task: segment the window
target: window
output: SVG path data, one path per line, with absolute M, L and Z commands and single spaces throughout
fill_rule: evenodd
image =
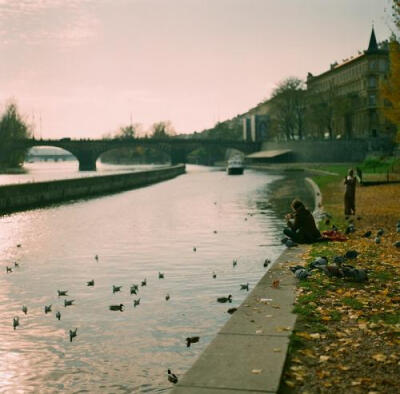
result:
M 369 62 L 369 69 L 371 70 L 375 70 L 376 68 L 376 62 L 377 61 L 373 60 Z
M 369 105 L 372 106 L 376 106 L 376 95 L 374 94 L 370 94 L 369 97 Z
M 384 59 L 380 59 L 379 68 L 380 66 L 380 71 L 384 72 L 387 71 L 387 61 Z
M 371 75 L 368 79 L 368 87 L 371 88 L 376 88 L 377 84 L 377 80 L 376 77 L 372 76 Z

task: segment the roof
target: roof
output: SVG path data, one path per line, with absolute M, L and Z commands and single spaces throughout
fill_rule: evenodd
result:
M 288 153 L 293 151 L 290 149 L 282 149 L 280 150 L 271 150 L 261 151 L 250 154 L 245 157 L 247 158 L 272 158 L 280 156 Z

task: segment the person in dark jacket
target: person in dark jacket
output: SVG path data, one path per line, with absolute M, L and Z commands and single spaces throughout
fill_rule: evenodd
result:
M 291 203 L 291 207 L 293 210 L 293 212 L 286 215 L 287 225 L 288 227 L 284 229 L 284 234 L 290 238 L 295 242 L 300 243 L 312 243 L 321 241 L 322 239 L 321 235 L 319 231 L 316 226 L 314 218 L 310 211 L 308 210 L 300 200 L 296 199 Z
M 355 207 L 355 201 L 356 183 L 357 181 L 355 176 L 354 178 L 354 173 L 353 169 L 350 169 L 347 176 L 344 181 L 345 188 L 344 201 L 344 212 L 346 216 L 351 215 L 355 215 L 356 210 Z

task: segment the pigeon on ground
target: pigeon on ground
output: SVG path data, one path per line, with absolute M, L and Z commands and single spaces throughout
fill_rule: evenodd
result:
M 356 282 L 363 282 L 368 281 L 368 278 L 367 271 L 362 269 L 358 269 L 353 267 L 344 266 L 342 270 L 343 270 L 343 273 L 344 277 L 348 278 Z
M 302 280 L 306 279 L 312 274 L 309 271 L 303 268 L 295 271 L 295 273 L 294 273 L 297 279 Z
M 58 311 L 57 310 L 56 317 L 59 321 L 61 318 L 61 313 Z
M 335 266 L 322 266 L 317 268 L 324 272 L 327 276 L 332 277 L 343 277 L 343 273 L 342 269 Z
M 67 296 L 68 290 L 57 290 L 58 295 L 59 297 L 62 296 Z
M 44 307 L 45 314 L 49 313 L 50 311 L 51 313 L 51 309 L 52 305 L 51 304 L 49 305 Z
M 377 232 L 377 236 L 380 237 L 384 234 L 384 230 L 383 229 L 379 229 Z
M 22 311 L 23 311 L 25 315 L 27 314 L 28 310 L 27 306 L 23 305 L 22 307 Z
M 345 253 L 345 258 L 350 259 L 354 259 L 358 256 L 358 252 L 355 250 L 350 250 Z
M 287 240 L 285 245 L 289 248 L 297 246 L 298 244 L 293 241 L 290 239 Z
M 240 290 L 245 290 L 249 291 L 249 283 L 245 284 L 241 284 L 240 286 Z
M 337 265 L 343 264 L 345 261 L 345 257 L 343 256 L 335 256 L 333 260 L 333 264 L 334 263 Z
M 94 280 L 91 280 L 87 282 L 87 286 L 94 286 L 95 283 Z
M 237 308 L 229 308 L 227 311 L 227 313 L 232 315 L 234 313 L 237 311 Z
M 375 238 L 375 242 L 376 244 L 380 244 L 381 243 L 381 239 L 379 236 Z
M 368 230 L 370 231 L 365 232 L 362 236 L 362 237 L 367 238 L 369 238 L 371 236 L 372 232 L 373 231 Z
M 73 304 L 75 300 L 70 300 L 64 299 L 64 307 L 70 306 L 73 305 Z
M 400 241 L 398 241 L 393 244 L 396 248 L 400 248 Z
M 158 274 L 158 278 L 160 279 L 164 279 L 164 273 L 159 272 Z

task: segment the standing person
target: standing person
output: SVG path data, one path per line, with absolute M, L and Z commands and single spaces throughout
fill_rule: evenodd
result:
M 293 212 L 286 215 L 287 225 L 288 227 L 284 229 L 284 234 L 290 238 L 295 242 L 300 243 L 311 243 L 318 242 L 322 240 L 321 234 L 320 233 L 316 226 L 314 218 L 310 211 L 308 210 L 300 200 L 296 199 L 290 204 Z
M 348 170 L 348 174 L 345 178 L 344 183 L 345 187 L 344 202 L 344 212 L 346 216 L 349 215 L 355 215 L 355 199 L 356 181 L 356 177 L 354 177 L 354 173 L 353 169 Z

